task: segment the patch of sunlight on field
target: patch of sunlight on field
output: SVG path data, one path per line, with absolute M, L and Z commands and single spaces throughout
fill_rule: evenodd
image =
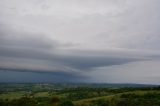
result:
M 34 95 L 36 97 L 49 97 L 50 96 L 48 92 L 39 92 Z
M 0 99 L 16 99 L 20 98 L 26 94 L 26 92 L 22 91 L 20 92 L 11 92 L 3 94 L 0 94 Z

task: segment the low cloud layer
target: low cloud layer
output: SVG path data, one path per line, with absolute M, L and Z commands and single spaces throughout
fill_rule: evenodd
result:
M 5 78 L 8 82 L 11 75 L 9 72 L 19 75 L 25 76 L 22 72 L 27 73 L 27 76 L 32 75 L 33 80 L 42 81 L 43 74 L 47 81 L 58 81 L 56 80 L 67 81 L 100 82 L 110 82 L 152 83 L 159 84 L 158 79 L 160 76 L 159 68 L 160 52 L 160 44 L 159 29 L 160 25 L 159 21 L 160 15 L 158 10 L 160 9 L 159 0 L 144 0 L 140 1 L 136 0 L 104 0 L 100 1 L 96 0 L 90 1 L 91 0 L 80 1 L 82 0 L 69 1 L 49 0 L 45 1 L 37 0 L 15 0 L 11 1 L 7 0 L 1 0 L 0 3 L 0 69 L 3 76 L 0 80 L 0 82 L 4 82 Z M 30 73 L 38 73 L 37 77 L 33 78 L 34 74 Z M 150 66 L 154 66 L 154 68 L 146 68 Z M 148 76 L 143 75 L 147 72 Z M 138 65 L 142 63 L 142 67 Z M 151 81 L 147 79 L 151 77 Z M 51 73 L 46 75 L 45 73 Z M 47 76 L 51 76 L 48 79 Z M 132 72 L 133 78 L 131 77 Z

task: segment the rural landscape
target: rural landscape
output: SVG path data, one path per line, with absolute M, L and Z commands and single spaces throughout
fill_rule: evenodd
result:
M 73 83 L 63 83 L 47 84 L 43 83 L 35 84 L 20 83 L 22 84 L 16 83 L 18 84 L 0 84 L 0 106 L 160 106 L 160 86 L 155 85 L 151 85 L 129 84 L 89 84 L 83 83 L 79 84 Z
M 160 106 L 160 0 L 0 0 L 0 106 Z

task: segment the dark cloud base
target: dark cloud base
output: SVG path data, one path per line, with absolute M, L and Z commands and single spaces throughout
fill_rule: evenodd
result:
M 59 72 L 60 73 L 56 72 L 39 72 L 23 71 L 12 71 L 0 70 L 0 83 L 6 83 L 6 82 L 10 83 L 11 82 L 16 83 L 14 82 L 19 83 L 42 83 L 40 82 L 45 83 L 54 83 L 69 82 L 86 82 L 84 81 L 88 79 L 86 77 L 74 76 L 67 74 Z

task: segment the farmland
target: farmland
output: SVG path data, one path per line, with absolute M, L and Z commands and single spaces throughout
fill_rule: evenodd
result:
M 149 85 L 140 85 L 130 84 L 132 85 L 124 84 L 74 84 L 65 84 L 67 83 L 59 84 L 47 84 L 43 83 L 41 84 L 0 84 L 0 106 L 53 106 L 160 106 L 160 88 L 159 86 Z

